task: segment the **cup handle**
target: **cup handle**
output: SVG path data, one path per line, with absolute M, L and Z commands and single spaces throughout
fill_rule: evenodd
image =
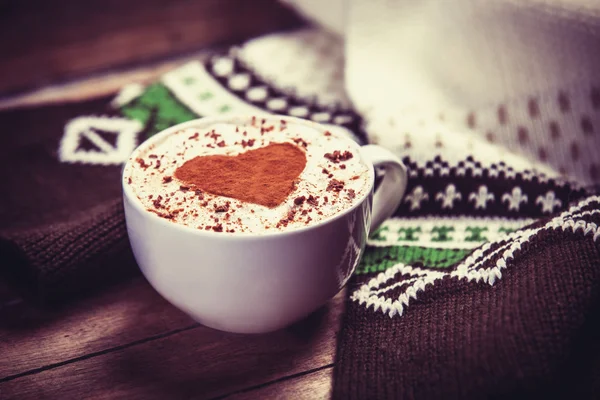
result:
M 407 169 L 398 157 L 388 150 L 382 147 L 375 145 L 366 145 L 361 147 L 361 154 L 364 158 L 372 163 L 374 168 L 380 167 L 384 169 L 385 173 L 382 181 L 374 194 L 373 200 L 371 226 L 370 232 L 374 232 L 385 220 L 392 216 L 402 200 L 407 184 Z

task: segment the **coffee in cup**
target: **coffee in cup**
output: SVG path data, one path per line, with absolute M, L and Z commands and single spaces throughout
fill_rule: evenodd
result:
M 361 158 L 357 145 L 338 134 L 304 125 L 290 125 L 284 120 L 268 120 L 254 117 L 244 124 L 228 122 L 215 123 L 202 129 L 190 128 L 179 130 L 147 147 L 130 165 L 125 174 L 127 183 L 147 210 L 164 219 L 196 229 L 228 234 L 245 233 L 257 234 L 276 231 L 285 231 L 318 223 L 346 210 L 358 202 L 369 190 L 369 167 Z

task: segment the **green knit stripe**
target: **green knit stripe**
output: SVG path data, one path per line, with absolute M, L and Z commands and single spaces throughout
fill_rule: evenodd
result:
M 459 262 L 472 252 L 472 249 L 444 249 L 428 248 L 413 246 L 389 246 L 383 247 L 369 246 L 366 250 L 356 270 L 355 274 L 360 274 L 381 272 L 399 263 L 411 264 L 420 263 L 425 267 L 434 268 L 447 268 Z
M 199 117 L 183 104 L 171 93 L 167 87 L 160 83 L 155 83 L 146 88 L 143 94 L 131 102 L 123 106 L 120 110 L 123 115 L 131 119 L 137 120 L 146 126 L 147 138 L 165 129 L 177 124 L 197 118 Z

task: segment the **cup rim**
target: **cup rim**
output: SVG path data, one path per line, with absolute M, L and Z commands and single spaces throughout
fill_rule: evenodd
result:
M 351 143 L 359 153 L 363 163 L 368 166 L 369 174 L 368 183 L 370 187 L 354 205 L 336 214 L 309 225 L 282 231 L 276 230 L 268 232 L 238 232 L 232 233 L 208 231 L 197 229 L 175 222 L 168 221 L 149 211 L 144 207 L 141 201 L 125 180 L 125 173 L 132 162 L 148 147 L 177 131 L 195 127 L 199 129 L 208 125 L 238 121 L 249 121 L 253 118 L 279 122 L 283 120 L 290 124 L 299 124 L 319 130 L 326 131 L 325 125 L 308 120 L 289 116 L 250 114 L 232 114 L 228 116 L 221 116 L 203 117 L 188 121 L 172 126 L 157 133 L 139 144 L 130 155 L 121 172 L 121 180 L 124 196 L 134 208 L 150 219 L 169 227 L 182 230 L 201 237 L 214 238 L 221 238 L 225 240 L 239 240 L 258 239 L 270 237 L 283 237 L 301 234 L 310 230 L 318 228 L 344 217 L 362 205 L 372 193 L 375 177 L 373 164 L 361 155 L 361 146 L 353 140 L 336 133 L 332 132 L 336 137 Z

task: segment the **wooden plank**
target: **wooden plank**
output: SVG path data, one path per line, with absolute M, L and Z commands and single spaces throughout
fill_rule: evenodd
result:
M 239 41 L 258 35 L 298 24 L 298 18 L 275 0 L 85 0 L 23 0 L 0 3 L 0 47 L 2 62 L 0 66 L 0 92 L 14 91 L 126 65 L 137 64 L 198 50 L 218 43 Z M 18 40 L 9 40 L 15 33 L 19 31 Z
M 341 292 L 325 307 L 305 320 L 287 329 L 264 335 L 242 335 L 230 334 L 203 327 L 187 330 L 143 343 L 63 365 L 0 383 L 0 397 L 24 399 L 54 398 L 145 399 L 184 398 L 213 398 L 333 364 L 337 335 L 344 296 Z M 120 327 L 124 331 L 134 328 L 144 316 L 139 315 L 129 315 L 128 327 Z M 94 330 L 103 329 L 97 325 Z
M 164 334 L 175 330 L 194 325 L 194 321 L 171 305 L 156 293 L 144 279 L 138 277 L 132 282 L 126 282 L 108 289 L 97 296 L 83 300 L 57 310 L 53 309 L 45 310 L 33 308 L 24 302 L 11 306 L 0 308 L 0 380 L 10 376 L 23 373 L 27 371 L 120 346 L 155 335 Z
M 237 393 L 223 397 L 223 399 L 232 400 L 251 400 L 258 399 L 281 400 L 291 399 L 298 400 L 325 400 L 331 397 L 333 373 L 333 365 L 310 373 L 283 380 L 258 388 Z
M 40 105 L 55 102 L 66 102 L 79 101 L 117 93 L 123 86 L 132 83 L 146 84 L 156 80 L 163 74 L 191 60 L 202 60 L 208 53 L 204 51 L 161 62 L 151 63 L 142 67 L 132 68 L 101 74 L 96 76 L 79 79 L 64 83 L 45 86 L 41 88 L 10 96 L 0 97 L 0 110 L 19 107 Z

